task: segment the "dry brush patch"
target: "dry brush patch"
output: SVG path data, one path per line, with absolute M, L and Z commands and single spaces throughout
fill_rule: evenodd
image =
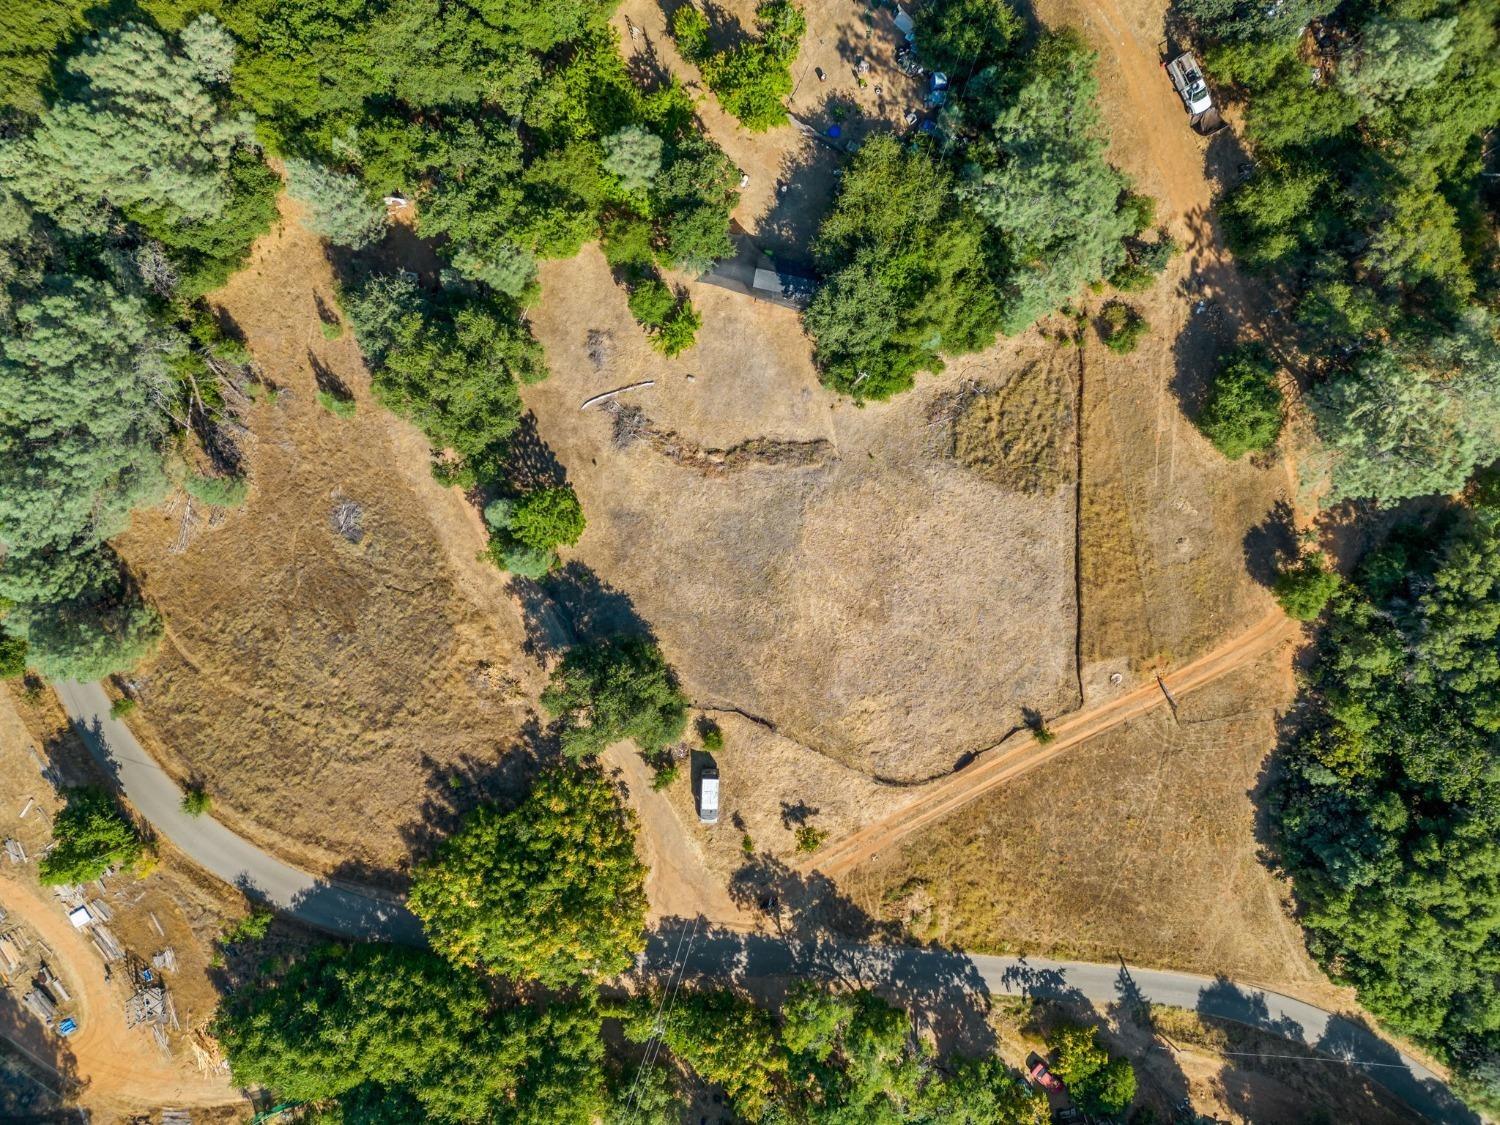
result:
M 451 801 L 451 779 L 495 771 L 519 731 L 538 672 L 520 657 L 520 624 L 500 572 L 476 559 L 484 538 L 463 497 L 431 480 L 424 441 L 367 399 L 368 380 L 353 339 L 325 340 L 317 307 L 332 296 L 332 276 L 317 240 L 290 222 L 258 244 L 251 265 L 214 298 L 243 332 L 262 375 L 279 393 L 262 396 L 246 417 L 255 436 L 251 494 L 244 506 L 177 546 L 179 522 L 159 511 L 139 512 L 119 548 L 168 623 L 164 645 L 131 679 L 140 705 L 130 719 L 151 750 L 181 778 L 202 778 L 221 819 L 271 850 L 320 872 L 340 867 L 388 881 L 407 859 L 410 834 Z M 361 402 L 353 417 L 337 418 L 317 404 L 317 387 L 335 378 Z
M 593 250 L 576 260 L 546 265 L 534 327 L 546 350 L 553 378 L 523 391 L 541 432 L 569 473 L 591 522 L 576 552 L 654 628 L 694 699 L 768 718 L 782 735 L 868 774 L 905 782 L 948 772 L 965 753 L 990 745 L 1019 724 L 1023 707 L 1052 715 L 1075 706 L 1072 495 L 1066 488 L 1048 495 L 1008 490 L 933 449 L 927 401 L 982 371 L 995 375 L 1051 360 L 1053 346 L 1037 338 L 1005 342 L 896 402 L 858 409 L 821 389 L 793 312 L 703 285 L 693 291 L 706 319 L 698 347 L 670 361 L 648 355 L 629 319 L 622 294 Z M 649 378 L 655 385 L 619 400 L 680 441 L 711 450 L 820 448 L 829 455 L 813 463 L 752 464 L 733 474 L 711 475 L 672 462 L 650 441 L 615 442 L 615 419 L 578 404 L 605 389 Z M 608 362 L 597 368 L 589 352 L 605 336 L 614 342 Z
M 1177 720 L 1163 707 L 1073 749 L 1044 769 L 983 797 L 849 878 L 850 891 L 866 909 L 904 920 L 916 934 L 978 950 L 1047 952 L 1080 959 L 1164 966 L 1255 981 L 1316 1000 L 1340 999 L 1307 955 L 1290 914 L 1286 887 L 1260 863 L 1254 796 L 1266 755 L 1275 740 L 1276 711 L 1291 699 L 1285 655 L 1276 655 L 1189 695 L 1180 703 Z

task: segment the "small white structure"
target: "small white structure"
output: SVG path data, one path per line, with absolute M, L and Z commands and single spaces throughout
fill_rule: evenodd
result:
M 69 911 L 68 917 L 74 928 L 82 930 L 89 926 L 94 920 L 89 908 L 85 905 L 81 905 Z
M 895 25 L 909 43 L 915 39 L 915 23 L 910 14 L 902 7 L 898 5 L 894 20 Z
M 713 824 L 717 822 L 719 814 L 719 778 L 717 768 L 705 767 L 700 776 L 699 813 L 700 821 L 707 824 Z

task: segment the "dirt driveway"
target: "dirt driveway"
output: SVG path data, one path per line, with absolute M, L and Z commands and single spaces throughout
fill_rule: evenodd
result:
M 122 992 L 105 979 L 103 962 L 95 949 L 67 920 L 57 902 L 43 898 L 37 890 L 11 877 L 0 878 L 0 907 L 33 931 L 54 955 L 48 962 L 62 977 L 76 1004 L 79 1029 L 62 1044 L 33 1021 L 21 1031 L 30 1040 L 20 1044 L 39 1059 L 66 1058 L 71 1064 L 72 1076 L 85 1085 L 77 1101 L 100 1114 L 101 1120 L 115 1120 L 125 1110 L 171 1106 L 220 1106 L 242 1100 L 225 1079 L 192 1075 L 171 1064 L 144 1029 L 126 1030 Z

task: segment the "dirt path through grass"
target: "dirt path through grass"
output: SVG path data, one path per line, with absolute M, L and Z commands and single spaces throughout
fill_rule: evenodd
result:
M 1011 737 L 944 780 L 933 784 L 911 803 L 833 843 L 800 865 L 802 871 L 816 870 L 831 876 L 843 875 L 920 828 L 946 816 L 994 787 L 1007 783 L 1098 734 L 1185 695 L 1270 652 L 1299 633 L 1300 626 L 1275 610 L 1244 632 L 1214 650 L 1101 706 L 1075 713 L 1051 727 L 1052 739 L 1044 743 L 1025 732 Z

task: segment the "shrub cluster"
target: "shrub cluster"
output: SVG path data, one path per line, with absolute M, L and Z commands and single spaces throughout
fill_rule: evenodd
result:
M 753 131 L 763 131 L 787 121 L 784 99 L 794 90 L 791 69 L 807 26 L 802 10 L 793 0 L 766 0 L 756 8 L 756 37 L 743 36 L 735 45 L 716 52 L 711 48 L 709 20 L 702 10 L 689 3 L 678 9 L 671 22 L 672 34 L 683 57 L 698 66 L 703 78 L 725 109 Z

